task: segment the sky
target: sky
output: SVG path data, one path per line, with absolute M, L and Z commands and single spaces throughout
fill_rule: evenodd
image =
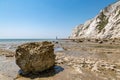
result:
M 71 35 L 72 30 L 75 26 L 83 23 L 87 20 L 92 18 L 96 16 L 100 11 L 102 9 L 110 4 L 111 4 L 118 0 L 0 0 L 0 39 L 13 38 L 30 38 L 32 39 L 39 38 L 37 39 L 42 38 L 46 39 L 51 38 L 55 38 L 56 36 L 59 38 L 66 38 Z

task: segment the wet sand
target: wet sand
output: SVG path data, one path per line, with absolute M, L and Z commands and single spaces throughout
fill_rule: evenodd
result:
M 19 75 L 19 68 L 15 63 L 15 58 L 11 56 L 5 56 L 9 54 L 14 54 L 14 52 L 18 44 L 11 44 L 9 49 L 4 46 L 8 44 L 0 45 L 0 55 L 1 53 L 0 60 L 0 80 L 119 80 L 120 78 L 120 44 L 119 42 L 115 43 L 112 44 L 108 42 L 100 44 L 98 43 L 86 41 L 87 42 L 74 42 L 70 40 L 59 40 L 58 43 L 55 43 L 55 48 L 56 48 L 55 52 L 56 56 L 56 67 L 55 67 L 51 70 L 53 71 L 49 70 L 46 72 L 45 72 L 35 75 L 30 74 L 30 76 L 23 76 Z M 95 69 L 95 65 L 97 65 L 97 61 L 100 65 L 101 64 L 105 63 L 106 64 L 101 66 L 103 67 L 98 67 L 98 71 L 96 70 Z M 109 68 L 112 64 L 114 67 L 111 67 L 114 69 Z M 108 68 L 106 68 L 107 66 Z M 81 62 L 82 61 L 84 62 Z

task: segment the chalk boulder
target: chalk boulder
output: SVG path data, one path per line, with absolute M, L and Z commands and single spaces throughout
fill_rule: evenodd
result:
M 18 46 L 18 49 L 17 47 L 15 56 L 16 60 L 16 64 L 20 67 L 22 71 L 26 73 L 33 72 L 33 73 L 36 72 L 41 72 L 45 70 L 50 68 L 50 67 L 54 66 L 55 62 L 54 47 L 54 45 L 50 42 L 45 41 L 43 42 L 36 42 L 28 43 Z

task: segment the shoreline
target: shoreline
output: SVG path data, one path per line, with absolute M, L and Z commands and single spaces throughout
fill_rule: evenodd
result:
M 60 79 L 63 80 L 73 80 L 77 79 L 88 80 L 88 79 L 93 80 L 97 79 L 98 80 L 105 80 L 105 78 L 110 79 L 120 79 L 120 78 L 116 76 L 120 76 L 118 73 L 119 73 L 120 67 L 119 69 L 120 63 L 120 58 L 119 60 L 120 55 L 120 51 L 119 49 L 120 45 L 119 42 L 113 42 L 113 44 L 111 44 L 108 42 L 99 43 L 97 42 L 87 41 L 79 42 L 66 39 L 65 40 L 61 39 L 62 40 L 56 40 L 52 43 L 54 43 L 56 48 L 58 48 L 58 49 L 62 47 L 63 48 L 62 50 L 58 50 L 54 52 L 56 56 L 56 65 L 62 67 L 64 70 L 57 73 L 54 76 L 50 77 L 42 77 L 36 79 L 40 80 L 39 79 L 49 80 L 47 79 L 56 80 Z M 11 65 L 16 62 L 12 62 L 16 60 L 14 60 L 14 55 L 12 56 L 6 56 L 6 59 L 1 60 L 0 63 L 1 67 L 0 69 L 2 69 L 3 63 L 4 62 L 6 62 L 6 63 L 3 64 L 8 64 L 6 67 L 8 74 L 4 73 L 4 70 L 1 70 L 3 73 L 0 72 L 0 75 L 5 75 L 4 78 L 11 75 L 9 71 Z M 24 79 L 27 80 L 31 80 L 28 78 L 26 78 L 22 76 L 17 77 L 16 75 L 16 80 L 20 80 Z M 4 56 L 7 54 L 11 54 L 9 50 L 7 49 L 8 50 L 4 50 L 1 52 L 5 55 L 2 56 Z M 14 73 L 12 74 L 18 74 L 18 71 L 19 70 L 16 66 L 15 68 L 16 68 L 15 72 L 17 72 L 17 73 L 12 72 Z M 13 79 L 13 77 L 9 77 L 9 80 L 11 80 Z M 17 47 L 19 45 L 14 45 L 14 47 Z M 98 76 L 94 75 L 96 74 L 100 76 Z M 62 78 L 64 75 L 64 79 Z M 32 80 L 37 80 L 35 79 L 34 79 Z M 14 65 L 13 67 L 14 70 Z M 106 75 L 101 75 L 104 74 Z M 110 75 L 113 74 L 115 75 Z M 68 76 L 70 77 L 65 77 Z M 13 45 L 12 43 L 11 45 Z M 3 62 L 1 62 L 2 60 Z M 7 62 L 5 61 L 9 61 Z M 10 64 L 11 62 L 12 64 Z M 7 43 L 6 44 L 7 46 Z M 14 54 L 14 51 L 13 52 Z M 95 66 L 96 65 L 98 66 Z M 104 66 L 101 66 L 102 65 Z M 83 75 L 84 74 L 86 75 Z M 87 76 L 88 75 L 90 76 Z

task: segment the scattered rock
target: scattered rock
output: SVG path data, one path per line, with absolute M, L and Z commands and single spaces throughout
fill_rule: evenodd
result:
M 56 63 L 57 64 L 63 64 L 63 60 L 59 59 L 61 60 L 57 60 Z
M 86 40 L 89 42 L 92 40 L 88 39 Z
M 57 41 L 54 43 L 58 44 L 60 42 Z
M 100 39 L 95 39 L 95 42 L 98 42 L 99 40 Z
M 108 42 L 108 40 L 107 39 L 103 39 L 104 42 Z
M 76 41 L 77 43 L 82 42 L 85 40 L 83 39 L 76 39 Z
M 98 66 L 99 62 L 96 62 L 91 70 L 92 71 L 97 72 L 101 72 L 98 70 Z
M 83 73 L 82 70 L 81 70 L 79 65 L 73 65 L 72 67 L 76 70 L 74 71 L 78 71 L 77 72 L 82 74 Z
M 16 54 L 13 52 L 8 50 L 4 50 L 0 49 L 0 55 L 5 55 L 7 57 L 12 57 Z
M 112 40 L 112 42 L 115 42 L 115 40 Z
M 102 44 L 104 42 L 102 41 L 98 41 L 99 44 Z
M 75 42 L 75 39 L 70 39 L 74 42 Z
M 16 63 L 21 69 L 24 73 L 35 72 L 40 72 L 50 68 L 50 67 L 54 66 L 55 62 L 54 47 L 53 49 L 54 45 L 50 42 L 45 41 L 43 42 L 38 42 L 28 43 L 18 46 L 17 50 L 16 48 L 16 53 L 15 55 L 16 59 Z

